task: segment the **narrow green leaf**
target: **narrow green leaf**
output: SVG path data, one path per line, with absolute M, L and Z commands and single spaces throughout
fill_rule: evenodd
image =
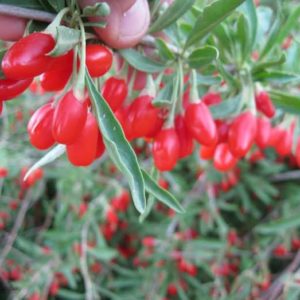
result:
M 219 104 L 215 105 L 213 105 L 209 107 L 212 114 L 215 119 L 221 119 L 226 118 L 234 114 L 235 113 L 237 113 L 237 106 L 238 108 L 241 100 L 240 97 L 240 95 L 237 96 L 231 99 L 224 101 Z
M 152 24 L 149 29 L 149 33 L 158 32 L 172 24 L 182 16 L 185 12 L 191 8 L 195 1 L 196 0 L 183 0 L 185 1 L 179 0 L 175 0 L 164 13 L 157 18 Z
M 160 57 L 163 59 L 168 60 L 174 60 L 175 58 L 175 56 L 173 52 L 172 52 L 164 41 L 163 39 L 157 38 L 155 41 L 157 47 L 159 52 Z
M 109 261 L 115 257 L 116 257 L 117 253 L 118 252 L 114 249 L 105 248 L 99 249 L 94 249 L 88 248 L 87 252 L 91 255 L 100 260 L 107 261 Z
M 55 11 L 58 12 L 62 10 L 65 6 L 65 1 L 63 0 L 48 0 L 48 2 Z
M 300 81 L 300 75 L 298 74 L 282 71 L 271 70 L 269 71 L 266 70 L 255 74 L 254 76 L 254 80 L 257 81 L 261 81 L 274 84 L 298 84 Z
M 159 186 L 144 170 L 142 170 L 143 176 L 145 183 L 145 187 L 148 192 L 152 194 L 160 201 L 177 212 L 179 213 L 183 213 L 184 209 L 176 199 L 174 196 L 164 189 Z
M 58 295 L 62 297 L 64 298 L 62 299 L 79 300 L 83 300 L 85 299 L 85 295 L 81 294 L 71 291 L 61 288 L 60 288 L 58 292 Z
M 133 49 L 124 49 L 119 51 L 119 52 L 128 63 L 133 66 L 137 70 L 149 73 L 155 73 L 164 71 L 166 67 L 164 64 L 154 61 L 147 57 L 143 55 L 137 51 Z
M 274 90 L 270 90 L 269 93 L 273 103 L 279 108 L 283 109 L 284 111 L 296 114 L 300 114 L 300 98 L 299 96 L 291 95 L 280 91 Z
M 249 37 L 250 31 L 248 22 L 246 18 L 243 14 L 241 14 L 238 20 L 237 25 L 237 35 L 239 43 L 238 45 L 240 49 L 241 58 L 242 62 L 246 59 L 251 49 L 250 46 Z
M 103 135 L 105 144 L 110 156 L 124 174 L 128 179 L 135 207 L 141 213 L 143 213 L 145 206 L 145 190 L 143 176 L 140 169 L 137 158 L 133 149 L 125 137 L 121 127 L 107 103 L 98 91 L 87 71 L 86 80 L 87 85 L 90 97 L 96 112 L 97 119 Z
M 254 74 L 264 70 L 271 67 L 282 65 L 286 61 L 286 57 L 285 54 L 282 54 L 281 56 L 276 59 L 271 60 L 269 61 L 261 62 L 255 65 L 252 70 L 252 74 Z
M 241 4 L 246 0 L 218 0 L 205 7 L 198 17 L 195 25 L 186 42 L 185 47 L 186 48 L 198 42 L 205 36 L 209 33 L 229 15 Z
M 211 46 L 204 46 L 193 51 L 190 55 L 187 60 L 190 67 L 193 68 L 200 68 L 206 65 L 210 64 L 216 59 L 217 59 L 219 54 L 217 49 L 215 47 Z
M 63 26 L 57 26 L 56 29 L 56 35 L 55 40 L 56 38 L 56 44 L 54 48 L 51 52 L 48 53 L 48 55 L 53 56 L 59 56 L 66 53 L 67 52 L 75 47 L 75 45 L 79 43 L 80 39 L 80 31 L 75 29 L 70 28 Z
M 256 229 L 256 231 L 262 234 L 278 234 L 279 231 L 285 231 L 291 229 L 296 228 L 300 226 L 300 221 L 299 214 L 294 215 L 296 216 L 288 216 L 287 218 L 283 218 L 275 221 L 270 222 L 266 224 L 259 225 Z
M 33 165 L 27 172 L 24 177 L 24 180 L 37 169 L 46 165 L 54 161 L 59 157 L 65 153 L 65 145 L 57 145 Z

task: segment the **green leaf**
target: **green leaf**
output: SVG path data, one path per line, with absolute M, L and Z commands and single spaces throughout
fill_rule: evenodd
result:
M 210 86 L 214 84 L 221 84 L 222 78 L 218 75 L 219 76 L 211 75 L 202 75 L 197 73 L 197 85 L 206 85 Z
M 267 223 L 267 224 L 258 225 L 256 229 L 256 231 L 262 234 L 277 234 L 278 236 L 278 232 L 285 232 L 288 230 L 299 227 L 300 225 L 300 221 L 299 214 L 294 215 L 296 216 L 291 216 Z
M 291 83 L 298 84 L 300 81 L 300 75 L 288 72 L 283 71 L 279 71 L 272 70 L 268 71 L 263 71 L 255 74 L 254 76 L 254 80 L 257 81 L 261 81 L 274 84 L 293 84 Z
M 217 49 L 215 47 L 211 46 L 204 46 L 193 51 L 189 56 L 187 60 L 188 63 L 191 68 L 200 68 L 206 65 L 210 64 L 216 59 L 217 59 L 219 54 Z
M 250 31 L 248 22 L 246 18 L 243 14 L 241 14 L 238 20 L 237 25 L 237 37 L 239 42 L 238 45 L 240 49 L 241 59 L 242 62 L 246 59 L 248 54 L 251 49 L 249 44 L 249 31 Z
M 174 196 L 164 189 L 159 186 L 144 170 L 142 170 L 143 176 L 145 183 L 145 187 L 148 192 L 152 194 L 160 201 L 177 212 L 182 214 L 185 210 L 184 209 L 176 199 Z
M 270 60 L 271 61 L 261 62 L 255 65 L 252 69 L 252 74 L 254 74 L 264 70 L 271 67 L 278 66 L 286 62 L 286 58 L 285 54 L 281 54 L 281 56 L 276 59 Z
M 64 0 L 48 0 L 48 2 L 55 11 L 58 12 L 62 10 L 65 6 L 65 4 L 66 4 Z
M 164 106 L 169 105 L 171 104 L 171 100 L 173 89 L 173 81 L 171 80 L 170 82 L 166 84 L 163 88 L 159 90 L 156 97 L 153 99 L 152 104 L 156 106 Z
M 219 104 L 215 105 L 213 105 L 209 107 L 212 114 L 215 119 L 221 119 L 226 118 L 236 113 L 237 113 L 237 106 L 238 108 L 241 100 L 240 97 L 240 95 L 237 96 L 231 99 L 224 101 Z
M 160 57 L 163 59 L 168 60 L 174 60 L 175 58 L 175 56 L 173 52 L 172 52 L 164 41 L 163 39 L 157 38 L 155 41 L 157 47 L 159 52 Z
M 86 6 L 83 10 L 83 15 L 86 16 L 106 16 L 110 14 L 110 6 L 105 2 L 101 3 L 97 3 L 92 6 Z
M 172 24 L 182 16 L 185 12 L 191 8 L 195 1 L 196 0 L 183 0 L 185 1 L 179 0 L 175 0 L 162 15 L 159 16 L 152 24 L 149 29 L 149 33 L 158 32 Z
M 85 299 L 85 295 L 83 294 L 81 294 L 71 291 L 61 288 L 60 288 L 58 292 L 58 295 L 62 297 L 64 298 L 62 299 L 79 300 L 83 300 Z
M 109 261 L 115 257 L 116 257 L 117 253 L 118 252 L 114 249 L 105 248 L 99 249 L 94 249 L 88 248 L 87 250 L 88 254 L 89 254 L 100 260 L 105 261 Z
M 284 111 L 296 114 L 300 114 L 300 98 L 299 96 L 291 95 L 280 91 L 274 90 L 270 90 L 269 93 L 273 103 L 279 108 L 283 109 Z
M 142 173 L 139 166 L 137 158 L 133 149 L 125 137 L 121 127 L 110 108 L 102 96 L 98 91 L 87 71 L 86 80 L 87 85 L 90 97 L 94 107 L 99 125 L 101 130 L 108 153 L 117 166 L 124 174 L 128 179 L 135 207 L 141 214 L 145 209 L 145 187 Z
M 57 145 L 52 149 L 45 155 L 32 166 L 27 172 L 24 177 L 24 180 L 37 169 L 46 165 L 54 161 L 59 157 L 65 153 L 65 145 Z
M 53 56 L 59 56 L 63 54 L 64 54 L 75 47 L 80 41 L 80 31 L 75 29 L 70 28 L 63 26 L 57 26 L 56 29 L 56 36 L 55 34 L 56 44 L 54 48 L 50 53 L 49 51 L 48 55 Z
M 137 70 L 149 73 L 158 73 L 164 71 L 166 67 L 164 64 L 154 61 L 147 57 L 143 55 L 137 51 L 133 49 L 124 49 L 119 51 L 119 52 L 127 62 Z
M 205 7 L 202 13 L 198 17 L 196 23 L 193 28 L 186 42 L 185 47 L 186 48 L 198 42 L 209 33 L 229 15 L 241 4 L 246 0 L 218 0 Z

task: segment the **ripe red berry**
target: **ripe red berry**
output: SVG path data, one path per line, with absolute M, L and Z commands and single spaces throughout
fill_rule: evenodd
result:
M 113 111 L 115 111 L 121 107 L 128 94 L 128 90 L 126 81 L 124 79 L 120 79 L 116 77 L 109 77 L 104 83 L 102 90 L 102 94 L 104 98 L 110 106 Z
M 73 68 L 73 62 L 74 52 L 75 51 L 71 50 L 67 53 L 59 57 L 55 58 L 49 70 L 41 75 L 40 78 L 40 83 L 43 90 L 51 92 L 52 91 L 59 91 L 63 89 L 69 80 L 71 76 Z
M 86 119 L 85 123 L 82 129 L 79 133 L 74 143 L 67 145 L 67 155 L 69 160 L 73 165 L 78 166 L 87 166 L 91 164 L 94 160 L 96 156 L 97 145 L 98 139 L 98 126 L 97 122 L 95 118 L 91 112 L 89 112 Z
M 227 143 L 222 143 L 218 145 L 217 145 L 216 149 L 214 153 L 214 166 L 218 171 L 225 172 L 230 170 L 236 165 L 237 161 L 236 157 L 232 154 Z
M 47 55 L 55 46 L 55 41 L 51 35 L 39 32 L 36 32 L 24 37 L 14 44 L 6 53 L 3 58 L 2 63 L 2 68 L 3 72 L 7 78 L 18 80 L 32 78 L 48 70 L 55 58 Z
M 246 111 L 234 119 L 231 125 L 229 132 L 228 143 L 231 151 L 234 156 L 238 157 L 242 157 L 248 152 L 252 145 L 254 141 L 256 134 L 256 119 L 254 115 L 250 111 Z
M 53 117 L 54 111 L 52 103 L 47 103 L 35 111 L 31 117 L 27 126 L 27 130 L 29 135 L 30 143 L 35 147 L 40 150 L 45 150 L 51 147 L 55 142 L 55 141 L 52 135 L 52 127 Z
M 128 130 L 133 138 L 137 138 L 141 137 L 152 138 L 158 133 L 162 126 L 164 121 L 159 108 L 154 107 L 151 102 L 152 101 L 152 97 L 148 95 L 142 95 L 135 99 L 130 106 L 127 113 L 127 124 L 129 128 Z
M 273 104 L 270 98 L 268 93 L 264 91 L 262 91 L 256 95 L 256 103 L 257 109 L 263 113 L 266 117 L 271 118 L 275 115 L 275 109 Z
M 86 48 L 86 65 L 88 70 L 91 77 L 99 77 L 107 73 L 110 68 L 112 64 L 112 58 L 113 60 L 112 52 L 106 47 L 101 45 L 95 44 L 89 44 Z
M 185 122 L 188 129 L 193 137 L 201 144 L 207 146 L 213 146 L 217 141 L 217 132 L 215 123 L 209 110 L 205 103 L 201 102 L 196 103 L 192 103 L 187 106 L 185 113 Z
M 199 154 L 200 158 L 204 160 L 209 160 L 213 158 L 214 157 L 215 149 L 216 149 L 216 145 L 210 147 L 204 146 L 203 145 L 200 147 Z
M 12 99 L 18 96 L 24 92 L 30 85 L 32 81 L 32 78 L 28 79 L 17 80 L 7 79 L 0 79 L 0 102 Z
M 290 129 L 283 129 L 280 134 L 279 142 L 277 144 L 275 148 L 278 154 L 282 156 L 286 156 L 291 154 L 293 142 L 293 131 L 290 127 Z
M 159 134 L 155 138 L 152 151 L 154 160 L 154 163 L 158 170 L 163 171 L 168 171 L 172 170 L 175 166 L 179 157 L 180 149 L 180 142 L 177 134 L 174 128 L 162 129 Z
M 263 149 L 267 147 L 270 138 L 271 132 L 271 124 L 269 120 L 266 118 L 260 117 L 258 118 L 257 119 L 257 129 L 256 134 L 255 141 L 258 146 Z
M 72 90 L 67 92 L 64 97 L 60 100 L 55 108 L 54 112 L 52 128 L 52 133 L 54 138 L 58 143 L 67 144 L 71 144 L 75 142 L 80 132 L 84 126 L 87 116 L 87 101 L 79 101 L 74 95 Z
M 177 115 L 175 119 L 175 126 L 176 132 L 180 141 L 180 149 L 179 158 L 181 159 L 186 157 L 192 154 L 194 147 L 193 139 L 185 124 L 184 117 L 181 115 Z
M 155 238 L 151 236 L 146 236 L 148 237 L 144 237 L 142 241 L 143 246 L 146 247 L 154 247 L 156 244 Z
M 3 167 L 0 167 L 0 178 L 3 178 L 8 176 L 8 169 Z
M 216 105 L 222 102 L 222 99 L 220 94 L 219 93 L 211 92 L 209 93 L 208 93 L 204 95 L 203 94 L 202 100 L 207 106 L 214 105 Z
M 287 248 L 282 244 L 280 244 L 276 246 L 273 250 L 273 254 L 279 257 L 285 256 L 288 252 Z

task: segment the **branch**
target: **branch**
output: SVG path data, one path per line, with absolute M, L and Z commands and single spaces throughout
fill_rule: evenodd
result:
M 0 4 L 0 14 L 17 17 L 21 17 L 23 18 L 36 20 L 40 21 L 49 22 L 53 21 L 56 15 L 48 12 L 32 9 L 25 8 L 17 6 L 10 5 L 4 4 Z
M 17 216 L 12 230 L 8 237 L 4 247 L 0 255 L 0 269 L 11 249 L 17 237 L 18 232 L 22 225 L 27 211 L 29 207 L 31 198 L 31 193 L 28 193 L 25 198 L 22 202 L 22 204 Z
M 264 294 L 262 298 L 264 300 L 276 300 L 282 292 L 285 283 L 283 279 L 287 274 L 292 273 L 299 267 L 300 263 L 300 251 L 298 251 L 295 257 L 291 263 L 284 271 L 273 283 L 270 287 Z
M 283 181 L 296 180 L 300 179 L 300 171 L 298 170 L 294 171 L 291 171 L 275 175 L 270 178 L 270 181 L 273 182 L 279 182 Z

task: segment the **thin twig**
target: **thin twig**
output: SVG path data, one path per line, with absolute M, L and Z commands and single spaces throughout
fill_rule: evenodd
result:
M 27 211 L 30 205 L 31 199 L 32 194 L 28 192 L 25 198 L 22 202 L 22 204 L 18 213 L 12 230 L 7 239 L 5 243 L 5 246 L 2 251 L 0 255 L 0 269 L 11 249 L 17 237 L 18 232 L 22 225 Z
M 298 170 L 294 171 L 291 171 L 275 175 L 270 178 L 270 181 L 273 182 L 289 181 L 292 180 L 299 180 L 300 178 L 300 171 Z
M 284 281 L 284 277 L 288 274 L 293 273 L 300 265 L 300 251 L 298 251 L 292 262 L 273 283 L 269 288 L 264 294 L 262 298 L 264 300 L 275 300 L 279 297 L 283 290 L 285 282 Z
M 25 8 L 17 6 L 4 4 L 0 4 L 0 14 L 11 16 L 20 17 L 28 19 L 39 20 L 37 21 L 52 22 L 56 15 L 48 12 L 32 9 Z

